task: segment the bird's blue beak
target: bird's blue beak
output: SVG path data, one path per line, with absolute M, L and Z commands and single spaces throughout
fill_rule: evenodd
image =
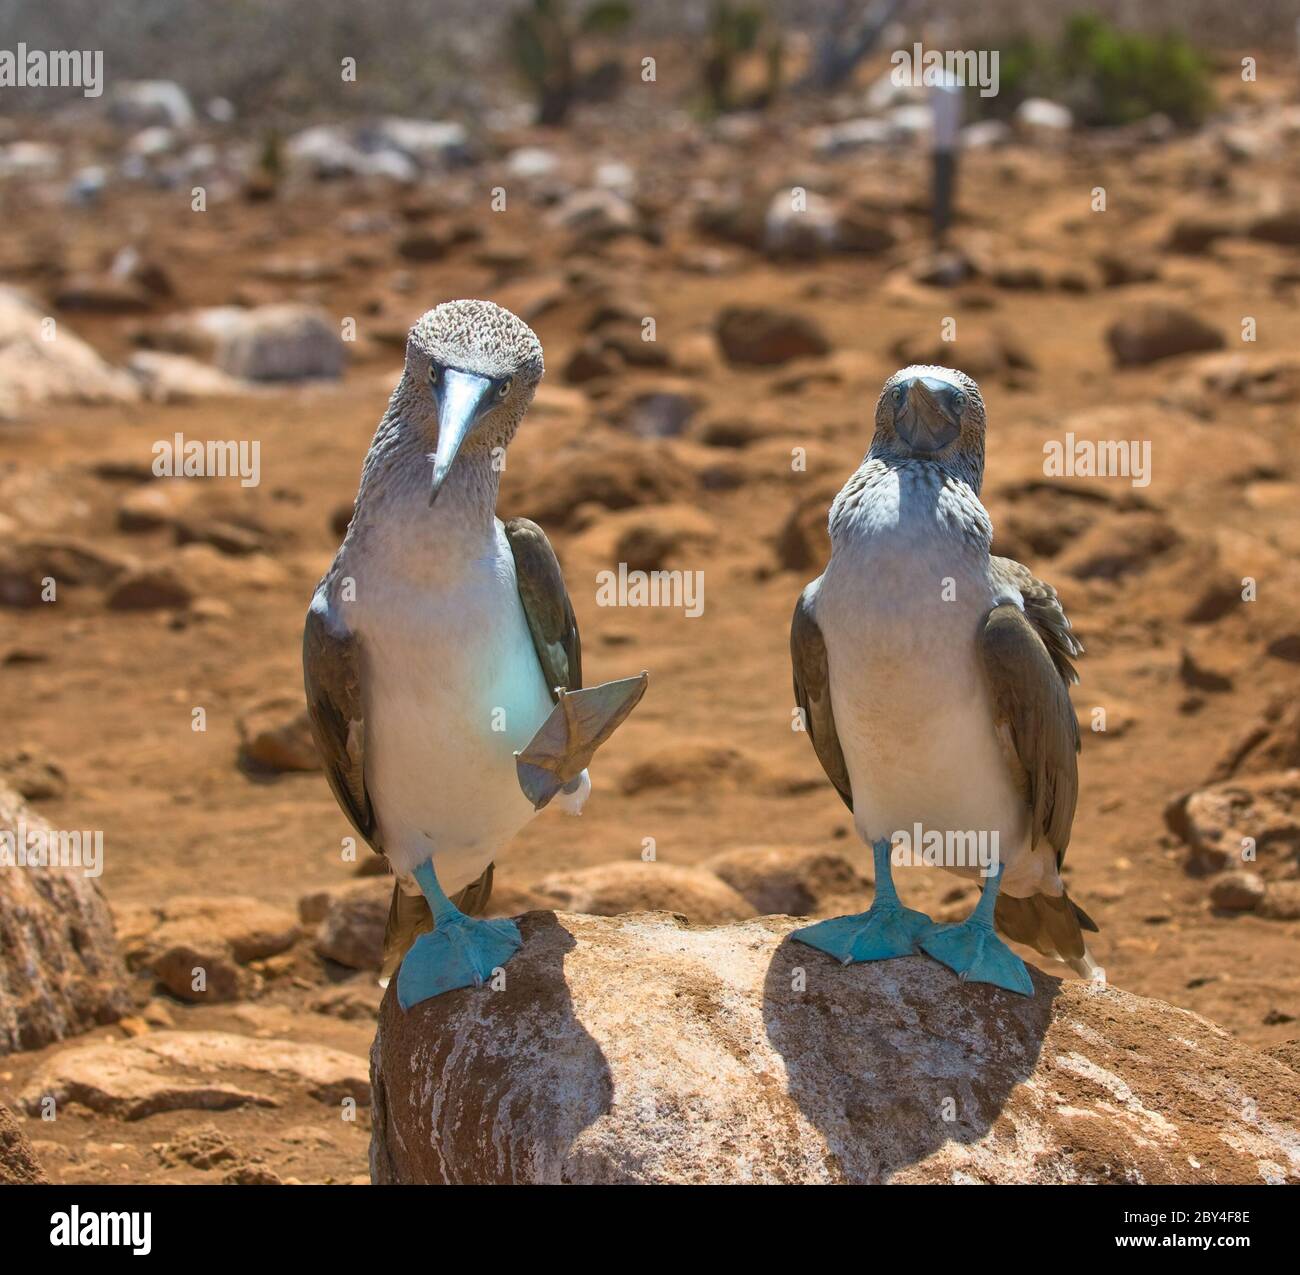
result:
M 937 453 L 960 434 L 964 394 L 959 388 L 937 378 L 917 376 L 902 382 L 904 398 L 895 415 L 895 429 L 914 452 L 925 454 Z
M 438 437 L 433 462 L 433 472 L 429 503 L 433 505 L 453 465 L 463 443 L 483 414 L 495 387 L 491 378 L 447 368 L 443 373 L 438 389 Z

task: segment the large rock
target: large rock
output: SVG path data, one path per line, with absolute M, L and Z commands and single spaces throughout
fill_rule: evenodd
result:
M 522 513 L 544 525 L 572 524 L 585 505 L 614 510 L 686 500 L 695 490 L 690 472 L 668 445 L 657 441 L 635 441 L 597 436 L 583 437 L 581 444 L 553 450 L 526 474 L 517 474 L 513 466 L 507 469 L 507 489 L 502 491 L 503 517 Z
M 532 888 L 564 911 L 609 916 L 639 911 L 660 910 L 681 914 L 697 922 L 715 923 L 752 916 L 756 909 L 736 890 L 714 874 L 701 868 L 636 860 L 614 862 L 546 877 Z
M 392 899 L 393 879 L 386 875 L 351 883 L 330 894 L 316 933 L 315 948 L 318 954 L 351 969 L 378 971 L 382 965 L 384 937 Z M 300 902 L 300 913 L 304 911 L 305 900 Z
M 115 84 L 108 103 L 108 115 L 114 122 L 135 128 L 160 127 L 183 130 L 192 126 L 195 121 L 194 109 L 184 89 L 174 81 L 160 80 L 124 81 Z
M 1032 999 L 958 979 L 925 956 L 846 967 L 789 939 L 795 920 L 768 917 L 719 928 L 691 928 L 663 913 L 601 918 L 533 913 L 521 920 L 525 946 L 505 969 L 504 986 L 450 992 L 403 1013 L 389 988 L 372 1052 L 372 1179 L 378 1183 L 823 1183 L 1300 1182 L 1300 1075 L 1194 1014 L 1124 992 L 1035 974 Z
M 370 1099 L 364 1059 L 330 1047 L 284 1040 L 258 1039 L 217 1031 L 161 1032 L 126 1041 L 97 1041 L 64 1049 L 42 1064 L 20 1096 L 27 1113 L 40 1115 L 49 1099 L 59 1107 L 73 1100 L 94 1111 L 130 1120 L 174 1110 L 222 1110 L 249 1105 L 271 1107 L 283 1105 L 283 1091 L 304 1092 L 322 1103 L 337 1104 L 349 1098 L 364 1107 Z
M 148 969 L 169 992 L 181 999 L 202 1004 L 234 1001 L 256 989 L 257 979 L 247 965 L 287 951 L 299 936 L 298 924 L 294 914 L 249 896 L 206 897 L 179 896 L 153 908 L 122 908 L 120 915 L 123 946 L 132 969 Z
M 1271 701 L 1260 717 L 1243 731 L 1229 746 L 1221 757 L 1210 777 L 1213 782 L 1234 776 L 1300 768 L 1300 704 L 1288 695 Z
M 123 576 L 139 569 L 135 560 L 90 541 L 68 536 L 38 536 L 0 543 L 0 605 L 18 608 L 37 607 L 48 599 L 45 591 L 48 579 L 55 581 L 57 595 L 66 587 L 110 585 Z
M 48 1181 L 35 1158 L 29 1142 L 9 1109 L 0 1104 L 0 1185 L 22 1185 L 42 1184 Z
M 829 529 L 829 508 L 839 489 L 838 484 L 821 484 L 801 498 L 790 511 L 777 534 L 775 542 L 776 555 L 781 567 L 788 570 L 819 573 L 829 560 L 831 548 Z
M 343 369 L 346 351 L 337 325 L 318 307 L 297 303 L 282 303 L 247 309 L 235 306 L 209 307 L 172 316 L 140 333 L 140 341 L 151 348 L 207 359 L 232 378 L 256 382 L 289 381 L 316 378 L 339 378 Z
M 1209 325 L 1194 313 L 1174 306 L 1150 305 L 1120 318 L 1107 330 L 1106 338 L 1118 366 L 1143 365 L 1180 354 L 1222 349 L 1226 343 L 1222 333 Z
M 0 1056 L 15 1050 L 35 1049 L 100 1024 L 115 1021 L 131 1009 L 125 972 L 114 936 L 112 917 L 94 879 L 86 877 L 81 869 L 0 866 Z M 49 825 L 25 807 L 15 791 L 0 786 L 0 853 L 17 848 L 19 833 L 48 835 Z
M 189 403 L 205 398 L 231 396 L 250 392 L 250 386 L 221 370 L 184 355 L 152 350 L 141 350 L 134 353 L 129 361 L 129 370 L 136 379 L 147 400 L 160 403 Z
M 1012 332 L 999 326 L 983 328 L 963 321 L 960 336 L 950 342 L 927 332 L 902 338 L 890 348 L 894 358 L 902 365 L 934 365 L 960 368 L 972 377 L 981 378 L 1007 375 L 1014 372 L 1035 370 L 1035 360 Z
M 0 419 L 10 418 L 32 408 L 51 402 L 86 403 L 129 402 L 139 399 L 140 391 L 134 379 L 127 373 L 109 366 L 91 347 L 71 332 L 61 321 L 55 322 L 15 288 L 0 287 Z
M 241 764 L 250 771 L 271 773 L 313 771 L 321 769 L 321 760 L 312 738 L 308 714 L 300 698 L 283 696 L 257 702 L 242 713 L 237 722 L 241 742 L 239 756 Z
M 831 346 L 823 331 L 813 319 L 798 313 L 767 307 L 728 306 L 718 316 L 714 327 L 718 343 L 728 361 L 737 366 L 778 366 L 793 359 L 829 354 Z
M 574 558 L 612 568 L 623 562 L 631 570 L 655 571 L 686 561 L 694 562 L 717 541 L 717 528 L 711 516 L 694 506 L 683 503 L 627 509 L 593 517 L 591 523 L 574 542 L 572 551 Z
M 1297 863 L 1300 858 L 1300 768 L 1243 775 L 1209 786 L 1176 799 L 1165 812 L 1166 823 L 1190 848 L 1189 867 L 1196 872 L 1215 872 L 1231 867 L 1254 868 L 1268 881 L 1298 878 Z
M 706 860 L 701 866 L 711 871 L 746 899 L 758 913 L 806 916 L 818 912 L 824 903 L 866 893 L 872 883 L 860 874 L 847 857 L 832 850 L 807 847 L 759 846 L 727 850 Z

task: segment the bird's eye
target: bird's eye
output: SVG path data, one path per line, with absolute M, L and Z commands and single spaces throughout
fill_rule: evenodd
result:
M 953 395 L 952 402 L 955 409 L 959 411 L 963 411 L 967 401 L 967 397 L 965 393 L 959 390 Z
M 429 366 L 429 381 L 431 385 L 436 387 L 439 383 L 441 378 L 441 369 L 437 364 L 431 362 Z
M 904 389 L 900 386 L 896 386 L 893 391 L 893 399 L 895 403 L 901 405 L 904 399 Z
M 509 394 L 513 386 L 513 382 L 511 378 L 506 378 L 498 387 L 496 393 L 498 399 L 504 400 Z

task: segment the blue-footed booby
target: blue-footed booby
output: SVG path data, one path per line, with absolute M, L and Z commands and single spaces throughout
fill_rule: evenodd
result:
M 1077 677 L 1070 659 L 1083 653 L 1054 590 L 1016 561 L 991 555 L 992 525 L 979 497 L 983 477 L 986 417 L 978 385 L 958 370 L 912 365 L 888 379 L 876 407 L 874 436 L 865 458 L 829 510 L 832 555 L 823 575 L 806 587 L 796 607 L 791 634 L 795 696 L 817 757 L 854 817 L 857 832 L 873 849 L 877 892 L 868 913 L 818 922 L 793 936 L 848 963 L 926 952 L 970 981 L 986 982 L 1027 995 L 1034 990 L 1025 966 L 993 928 L 1090 976 L 1095 968 L 1080 931 L 1097 927 L 1067 896 L 1060 874 L 1077 802 L 1078 723 L 1066 689 Z M 892 861 L 911 858 L 985 881 L 980 900 L 967 921 L 936 926 L 924 913 L 902 907 L 892 881 Z
M 384 980 L 399 966 L 397 993 L 404 1009 L 451 988 L 480 985 L 520 947 L 522 938 L 514 921 L 475 919 L 490 897 L 494 854 L 552 797 L 570 813 L 579 813 L 591 787 L 586 767 L 594 752 L 633 708 L 646 687 L 646 675 L 583 689 L 578 626 L 556 557 L 542 529 L 524 518 L 501 522 L 494 511 L 503 458 L 543 376 L 543 350 L 532 329 L 510 312 L 487 301 L 459 300 L 440 305 L 423 315 L 409 332 L 404 370 L 366 456 L 351 525 L 309 608 L 304 633 L 304 678 L 312 729 L 333 794 L 358 833 L 389 861 L 397 877 L 385 941 Z

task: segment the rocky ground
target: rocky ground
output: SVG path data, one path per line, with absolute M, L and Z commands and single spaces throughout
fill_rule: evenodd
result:
M 0 1089 L 48 1177 L 61 1181 L 367 1181 L 366 1059 L 380 997 L 372 975 L 388 889 L 341 850 L 348 829 L 318 771 L 300 719 L 299 637 L 305 605 L 345 528 L 363 454 L 398 372 L 406 326 L 427 307 L 454 296 L 489 296 L 532 322 L 546 346 L 548 377 L 509 457 L 500 510 L 542 522 L 563 559 L 593 681 L 651 670 L 650 693 L 595 766 L 596 791 L 581 821 L 545 814 L 498 857 L 496 908 L 608 913 L 663 907 L 707 924 L 778 911 L 828 915 L 867 903 L 871 862 L 792 719 L 786 634 L 794 599 L 825 558 L 825 507 L 867 446 L 878 387 L 902 363 L 934 360 L 979 378 L 991 419 L 985 492 L 999 547 L 1057 585 L 1086 649 L 1074 698 L 1083 728 L 1081 797 L 1067 867 L 1071 890 L 1102 926 L 1093 948 L 1115 987 L 1205 1014 L 1246 1045 L 1295 1060 L 1300 922 L 1300 472 L 1294 447 L 1300 368 L 1293 344 L 1300 273 L 1300 105 L 1262 75 L 1259 86 L 1227 85 L 1222 114 L 1195 135 L 992 130 L 966 153 L 952 253 L 928 248 L 924 154 L 905 108 L 877 112 L 875 130 L 792 114 L 768 120 L 585 116 L 568 131 L 425 135 L 364 150 L 342 129 L 290 140 L 287 173 L 274 193 L 250 176 L 247 139 L 162 118 L 6 124 L 0 139 L 1 280 L 0 385 L 0 692 L 6 719 L 0 778 L 55 828 L 104 832 L 103 892 L 116 919 L 128 1014 L 68 1039 L 0 1039 Z M 597 607 L 595 572 L 614 564 L 704 572 L 704 614 Z M 154 477 L 154 444 L 175 436 L 260 443 L 260 483 Z M 1045 474 L 1045 443 L 1149 441 L 1150 481 Z M 922 870 L 899 874 L 908 903 L 945 918 L 970 909 L 973 886 Z

